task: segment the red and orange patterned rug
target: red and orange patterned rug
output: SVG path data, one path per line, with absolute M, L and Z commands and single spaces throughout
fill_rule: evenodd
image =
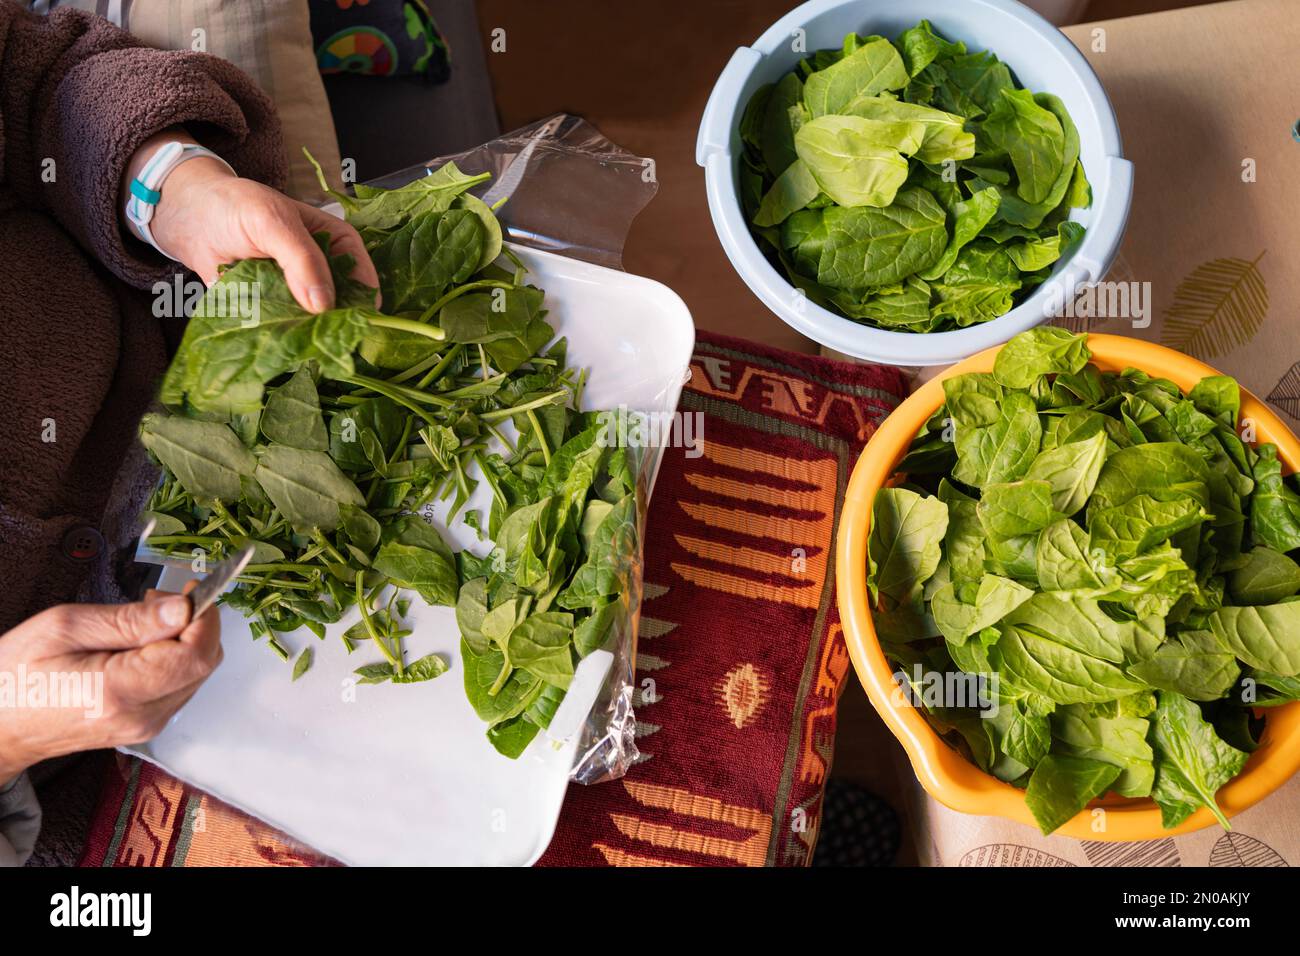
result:
M 862 445 L 906 393 L 906 381 L 896 369 L 845 364 L 700 333 L 680 410 L 702 413 L 701 455 L 672 448 L 663 461 L 649 515 L 645 591 L 638 648 L 637 736 L 642 759 L 622 780 L 591 787 L 571 786 L 555 837 L 540 865 L 808 865 L 815 845 L 834 742 L 836 705 L 850 667 L 835 608 L 833 561 L 835 529 L 849 472 Z M 106 782 L 81 863 L 92 866 L 323 865 L 334 862 L 138 759 L 119 757 Z

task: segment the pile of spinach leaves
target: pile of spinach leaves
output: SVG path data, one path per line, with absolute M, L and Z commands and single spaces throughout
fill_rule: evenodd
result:
M 613 635 L 638 558 L 637 484 L 631 450 L 608 442 L 598 413 L 579 412 L 586 372 L 568 368 L 565 343 L 545 319 L 542 290 L 527 284 L 523 265 L 503 243 L 494 212 L 468 191 L 488 177 L 464 175 L 452 163 L 394 191 L 357 187 L 355 196 L 334 194 L 364 239 L 381 279 L 383 313 L 375 308 L 375 291 L 351 279 L 351 257 L 331 257 L 338 304 L 316 315 L 299 308 L 273 260 L 243 260 L 224 270 L 197 308 L 160 391 L 164 409 L 143 418 L 140 438 L 164 472 L 146 514 L 156 522 L 148 546 L 187 557 L 197 548 L 211 562 L 252 544 L 255 556 L 223 602 L 250 617 L 252 634 L 288 662 L 293 633 L 304 627 L 319 639 L 355 605 L 361 618 L 340 635 L 346 650 L 373 649 L 375 660 L 356 669 L 360 683 L 415 683 L 439 676 L 450 666 L 437 654 L 408 662 L 404 647 L 410 590 L 429 604 L 454 607 L 462 638 L 466 693 L 498 751 L 515 758 L 552 717 L 581 659 Z M 494 543 L 486 557 L 452 550 L 419 512 L 426 504 L 451 499 L 450 513 Z M 488 514 L 462 509 L 481 480 L 491 489 Z M 295 654 L 294 681 L 312 665 L 311 643 Z
M 1042 326 L 1015 337 L 999 352 L 992 372 L 960 375 L 943 381 L 945 402 L 920 431 L 898 468 L 898 483 L 879 492 L 873 504 L 868 580 L 880 645 L 919 691 L 916 673 L 982 675 L 996 708 L 969 700 L 921 700 L 932 723 L 988 773 L 1026 789 L 1027 802 L 1044 833 L 1053 831 L 1103 792 L 1154 799 L 1168 828 L 1205 805 L 1227 826 L 1213 794 L 1241 771 L 1263 728 L 1263 709 L 1300 699 L 1300 496 L 1295 475 L 1284 477 L 1275 446 L 1243 441 L 1239 385 L 1227 376 L 1206 377 L 1185 395 L 1174 383 L 1135 369 L 1103 373 L 1091 364 L 1085 336 Z
M 1059 97 L 1018 88 L 1008 67 L 989 51 L 969 53 L 963 43 L 944 40 L 924 20 L 894 40 L 849 33 L 840 49 L 814 52 L 778 82 L 761 87 L 748 103 L 739 128 L 744 147 L 738 170 L 739 196 L 761 249 L 811 301 L 860 322 L 895 331 L 936 332 L 982 323 L 1007 312 L 1050 275 L 1053 265 L 1083 236 L 1083 227 L 1069 219 L 1070 209 L 1090 206 L 1091 192 L 1081 163 L 1078 131 Z

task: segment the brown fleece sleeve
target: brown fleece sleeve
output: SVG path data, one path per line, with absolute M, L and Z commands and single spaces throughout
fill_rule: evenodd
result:
M 20 203 L 50 212 L 93 257 L 125 282 L 143 289 L 174 274 L 176 267 L 151 248 L 126 234 L 120 224 L 120 184 L 125 165 L 141 143 L 155 133 L 177 124 L 230 163 L 239 174 L 282 189 L 287 169 L 279 125 L 270 100 L 248 77 L 227 61 L 204 53 L 155 51 L 101 18 L 66 8 L 44 17 L 31 14 L 10 0 L 0 0 L 0 178 Z

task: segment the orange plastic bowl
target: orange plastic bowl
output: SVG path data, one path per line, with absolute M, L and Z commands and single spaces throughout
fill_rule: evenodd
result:
M 943 402 L 942 379 L 958 374 L 991 371 L 998 347 L 968 358 L 921 387 L 893 412 L 870 440 L 853 471 L 837 533 L 836 566 L 839 609 L 850 656 L 873 705 L 905 749 L 920 783 L 931 796 L 950 808 L 964 813 L 997 816 L 1036 826 L 1020 790 L 980 770 L 938 736 L 919 711 L 900 694 L 874 630 L 866 583 L 868 533 L 874 495 L 889 480 L 915 434 Z M 1241 774 L 1219 790 L 1216 801 L 1229 818 L 1249 808 L 1285 783 L 1300 767 L 1300 702 L 1268 710 L 1260 746 L 1250 757 Z M 1163 829 L 1158 806 L 1149 799 L 1125 799 L 1110 794 L 1093 803 L 1106 809 L 1104 827 L 1093 827 L 1097 817 L 1087 808 L 1055 832 L 1079 839 L 1118 841 L 1153 839 L 1194 831 L 1217 823 L 1208 809 L 1199 810 L 1176 828 Z M 1203 377 L 1219 373 L 1205 364 L 1160 345 L 1121 336 L 1096 334 L 1088 336 L 1093 363 L 1106 372 L 1132 367 L 1175 381 L 1185 392 Z M 1276 444 L 1286 471 L 1300 469 L 1300 442 L 1267 406 L 1242 389 L 1242 417 L 1254 420 L 1258 441 Z

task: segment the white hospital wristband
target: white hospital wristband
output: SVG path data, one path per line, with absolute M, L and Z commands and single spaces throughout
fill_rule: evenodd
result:
M 234 172 L 233 168 L 216 154 L 202 146 L 171 141 L 158 148 L 146 163 L 138 176 L 130 182 L 125 211 L 125 217 L 135 235 L 171 260 L 176 258 L 159 246 L 152 233 L 149 226 L 161 197 L 161 189 L 168 175 L 178 166 L 189 159 L 205 156 L 216 159 Z

